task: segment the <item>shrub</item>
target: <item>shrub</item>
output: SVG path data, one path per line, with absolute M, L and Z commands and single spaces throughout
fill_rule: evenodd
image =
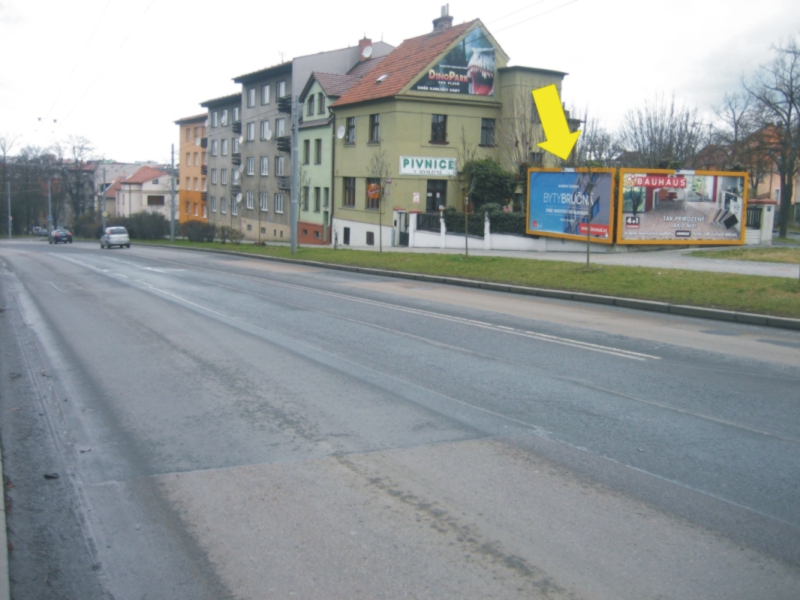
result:
M 464 213 L 458 212 L 454 210 L 445 210 L 443 213 L 447 232 L 452 233 L 464 233 L 464 228 L 465 222 Z M 484 236 L 484 214 L 468 214 L 469 235 L 480 237 Z
M 213 242 L 216 232 L 216 225 L 212 223 L 207 223 L 197 220 L 192 220 L 182 223 L 180 228 L 181 234 L 193 242 Z
M 234 244 L 240 244 L 244 237 L 244 233 L 240 230 L 235 228 L 231 228 L 229 233 L 229 237 L 230 241 Z
M 72 228 L 73 235 L 78 238 L 91 238 L 98 239 L 102 234 L 102 223 L 98 218 L 94 211 L 90 211 L 75 219 Z
M 503 169 L 499 162 L 491 158 L 470 161 L 464 165 L 465 175 L 475 183 L 469 198 L 475 211 L 485 204 L 490 203 L 503 205 L 514 196 L 514 192 L 517 184 L 517 176 Z

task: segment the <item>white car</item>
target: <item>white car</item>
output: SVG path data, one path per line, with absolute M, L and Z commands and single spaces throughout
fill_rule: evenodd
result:
M 101 249 L 106 248 L 110 248 L 113 246 L 125 247 L 130 248 L 130 240 L 128 232 L 125 227 L 116 226 L 106 228 L 100 239 L 100 245 Z

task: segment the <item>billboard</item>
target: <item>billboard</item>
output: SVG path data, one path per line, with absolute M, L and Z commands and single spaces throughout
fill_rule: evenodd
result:
M 585 241 L 588 237 L 591 241 L 611 244 L 613 240 L 612 202 L 614 177 L 614 169 L 576 169 L 565 171 L 558 169 L 529 169 L 528 174 L 528 198 L 526 232 L 530 234 Z
M 617 244 L 678 244 L 682 245 L 701 244 L 744 244 L 748 180 L 747 172 L 681 171 L 657 169 L 621 169 L 618 208 Z
M 436 92 L 489 96 L 494 95 L 495 71 L 495 49 L 481 28 L 475 28 L 422 77 L 410 88 L 415 91 Z

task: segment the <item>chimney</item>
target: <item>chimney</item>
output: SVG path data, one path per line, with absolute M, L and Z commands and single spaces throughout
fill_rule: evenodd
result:
M 444 31 L 452 27 L 453 17 L 449 15 L 449 3 L 441 7 L 441 17 L 433 20 L 433 33 Z
M 371 49 L 372 44 L 372 40 L 366 37 L 360 39 L 358 44 L 359 50 L 359 62 L 366 60 L 370 56 L 365 56 L 364 52 L 366 48 L 370 47 Z M 371 56 L 371 51 L 367 53 Z

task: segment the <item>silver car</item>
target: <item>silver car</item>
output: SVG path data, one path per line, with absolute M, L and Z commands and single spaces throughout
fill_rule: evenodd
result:
M 101 249 L 106 248 L 110 248 L 113 246 L 125 247 L 130 248 L 130 240 L 128 232 L 125 227 L 116 226 L 106 228 L 100 239 L 100 245 Z

